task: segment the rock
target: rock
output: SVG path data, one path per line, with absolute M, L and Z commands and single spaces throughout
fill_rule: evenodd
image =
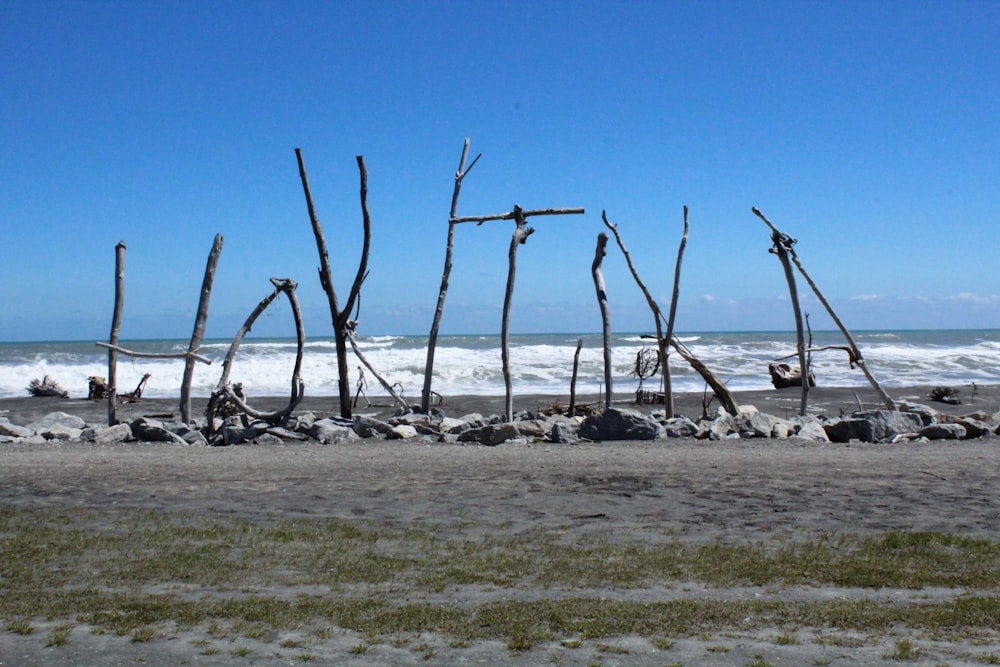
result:
M 47 428 L 41 430 L 37 433 L 47 440 L 53 440 L 66 441 L 79 440 L 83 429 L 73 428 L 58 424 L 55 424 Z
M 549 441 L 554 443 L 571 444 L 579 442 L 578 431 L 579 425 L 568 421 L 560 421 L 553 424 L 552 428 L 549 435 Z
M 657 422 L 634 410 L 611 408 L 601 413 L 587 417 L 580 426 L 579 433 L 580 437 L 598 441 L 629 440 L 654 440 L 661 434 L 661 427 Z
M 955 417 L 947 415 L 941 415 L 940 422 L 944 424 L 954 424 L 961 425 L 965 430 L 964 439 L 972 439 L 980 437 L 987 434 L 992 430 L 990 425 L 978 419 L 971 417 Z
M 171 442 L 177 444 L 187 445 L 188 443 L 179 436 L 170 431 L 161 421 L 152 418 L 142 417 L 133 421 L 130 425 L 133 436 L 136 440 L 147 442 Z
M 485 427 L 489 422 L 481 413 L 470 413 L 460 418 L 460 420 L 466 423 L 472 429 Z
M 334 444 L 345 441 L 359 438 L 354 431 L 352 422 L 347 422 L 351 425 L 344 424 L 344 420 L 336 420 L 332 418 L 326 418 L 315 421 L 309 430 L 309 435 L 321 444 Z
M 919 432 L 919 436 L 934 440 L 966 439 L 966 428 L 960 424 L 954 423 L 939 423 L 929 425 L 922 428 Z
M 676 417 L 665 420 L 662 425 L 664 433 L 668 438 L 695 437 L 699 430 L 698 425 L 686 417 Z
M 277 446 L 283 444 L 283 440 L 279 437 L 270 432 L 264 432 L 257 436 L 257 438 L 251 443 L 261 446 Z
M 229 446 L 241 444 L 254 440 L 258 437 L 258 430 L 250 426 L 232 425 L 226 425 L 220 431 L 222 438 L 221 444 L 225 446 Z
M 78 416 L 69 414 L 64 412 L 51 412 L 34 422 L 24 427 L 34 432 L 39 433 L 56 425 L 82 430 L 87 427 L 85 421 Z
M 926 405 L 902 401 L 897 404 L 897 409 L 903 412 L 919 415 L 924 426 L 934 423 L 939 420 L 939 412 L 931 407 Z
M 81 439 L 86 440 L 98 445 L 105 445 L 120 444 L 131 440 L 133 436 L 130 425 L 126 423 L 120 423 L 112 426 L 102 426 L 86 429 L 81 434 Z
M 400 424 L 393 426 L 388 434 L 388 439 L 407 439 L 414 438 L 418 435 L 418 431 L 413 425 L 407 424 Z
M 924 426 L 920 414 L 886 410 L 877 411 L 854 413 L 850 418 L 834 421 L 826 425 L 826 431 L 832 441 L 837 442 L 847 442 L 853 439 L 869 442 L 878 442 L 885 441 L 897 436 L 918 432 Z
M 471 427 L 469 423 L 463 420 L 454 418 L 445 417 L 438 423 L 438 428 L 441 433 L 453 433 L 457 435 Z
M 735 418 L 736 427 L 741 436 L 754 438 L 771 437 L 772 427 L 772 423 L 769 416 L 760 412 L 756 407 L 748 405 L 739 407 L 739 413 Z
M 530 438 L 541 438 L 546 437 L 551 430 L 552 426 L 547 420 L 543 419 L 532 418 L 532 419 L 521 420 L 517 422 L 517 428 L 521 435 Z
M 464 432 L 459 435 L 459 442 L 475 442 L 483 445 L 492 446 L 498 445 L 508 440 L 519 438 L 521 435 L 516 425 L 509 423 L 504 423 L 500 424 L 489 424 L 480 428 L 474 428 Z
M 708 428 L 705 437 L 711 440 L 720 440 L 736 438 L 740 437 L 739 427 L 734 416 L 724 411 L 720 411 L 717 417 L 708 424 Z
M 388 437 L 393 429 L 392 424 L 367 416 L 357 415 L 354 417 L 353 426 L 354 430 L 357 435 L 364 438 L 376 436 L 384 437 Z
M 25 438 L 35 434 L 35 432 L 31 429 L 13 424 L 6 418 L 0 418 L 0 435 L 5 436 L 9 436 L 13 438 Z
M 825 428 L 825 424 L 815 417 L 809 416 L 799 416 L 787 421 L 792 425 L 794 436 L 806 440 L 818 442 L 832 442 Z

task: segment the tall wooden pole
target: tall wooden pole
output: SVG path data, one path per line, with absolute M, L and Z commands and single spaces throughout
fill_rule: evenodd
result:
M 592 264 L 592 274 L 601 315 L 602 321 L 604 372 L 606 391 L 604 404 L 605 410 L 611 409 L 613 394 L 613 376 L 610 314 L 602 268 L 603 259 L 606 254 L 606 247 L 609 236 L 602 232 L 598 235 L 595 253 L 595 257 Z
M 123 240 L 118 242 L 116 249 L 115 295 L 112 325 L 109 340 L 110 347 L 108 353 L 108 425 L 113 426 L 117 423 L 116 412 L 117 390 L 117 351 L 113 348 L 118 346 L 119 342 L 121 321 L 124 301 L 124 281 L 126 246 Z
M 182 423 L 191 423 L 191 386 L 196 359 L 192 355 L 196 354 L 203 339 L 208 317 L 211 292 L 217 265 L 223 246 L 223 238 L 222 234 L 216 234 L 211 251 L 208 258 L 202 284 L 198 309 L 194 327 L 188 350 L 182 382 L 180 407 Z

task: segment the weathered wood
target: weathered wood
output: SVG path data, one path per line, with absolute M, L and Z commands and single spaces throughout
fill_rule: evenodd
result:
M 794 240 L 775 229 L 772 233 L 772 241 L 773 245 L 769 252 L 776 254 L 783 268 L 790 295 L 790 299 L 795 319 L 797 340 L 796 349 L 801 371 L 804 375 L 808 375 L 809 370 L 806 358 L 803 321 L 795 279 L 790 260 L 789 251 Z M 809 382 L 801 382 L 800 415 L 805 415 L 807 411 L 809 386 Z
M 584 208 L 550 208 L 544 209 L 521 210 L 520 215 L 526 218 L 534 216 L 581 214 L 585 213 Z M 505 213 L 482 216 L 465 216 L 451 219 L 452 222 L 456 224 L 472 222 L 481 223 L 489 221 L 506 220 L 517 220 L 514 211 Z
M 118 345 L 113 345 L 98 341 L 94 345 L 136 358 L 178 359 L 186 359 L 190 358 L 208 365 L 212 365 L 212 360 L 195 352 L 188 351 L 175 353 L 148 353 L 133 351 Z
M 214 432 L 214 419 L 220 399 L 224 398 L 230 401 L 246 414 L 275 424 L 287 418 L 304 397 L 304 383 L 301 379 L 301 367 L 304 354 L 305 337 L 301 314 L 296 294 L 297 283 L 290 279 L 270 278 L 274 291 L 259 302 L 234 337 L 223 363 L 223 369 L 215 390 L 211 394 L 206 410 L 206 432 L 210 437 Z M 282 292 L 288 297 L 293 314 L 297 336 L 297 355 L 292 374 L 290 399 L 287 408 L 269 413 L 262 413 L 249 407 L 246 402 L 230 385 L 229 377 L 236 354 L 243 340 L 259 317 Z
M 603 258 L 606 254 L 606 247 L 609 236 L 602 232 L 598 234 L 595 255 L 592 265 L 592 274 L 602 320 L 604 375 L 606 390 L 604 405 L 605 411 L 611 408 L 613 393 L 613 376 L 610 313 L 602 267 Z
M 211 292 L 217 265 L 223 246 L 223 238 L 222 234 L 216 234 L 207 262 L 203 280 L 195 323 L 188 351 L 191 355 L 200 348 L 207 322 Z M 189 355 L 185 360 L 185 368 L 182 381 L 180 407 L 181 421 L 185 423 L 191 423 L 191 395 L 190 391 L 193 378 L 195 360 Z
M 666 344 L 662 342 L 667 341 L 694 370 L 700 374 L 713 391 L 727 411 L 734 415 L 738 414 L 738 406 L 735 399 L 724 383 L 702 362 L 673 335 L 668 340 L 662 332 L 663 315 L 657 303 L 641 279 L 617 230 L 617 225 L 613 225 L 607 220 L 606 216 L 602 211 L 602 217 L 605 223 L 614 233 L 619 247 L 624 255 L 632 276 L 643 293 L 653 314 L 657 333 L 655 337 L 658 343 L 658 350 Z M 665 350 L 661 355 L 661 365 L 666 357 Z
M 688 213 L 688 206 L 683 206 L 683 234 L 679 245 L 675 267 L 673 289 L 666 330 L 666 340 L 658 340 L 658 349 L 660 353 L 660 364 L 662 376 L 664 383 L 664 395 L 665 413 L 668 418 L 675 416 L 674 403 L 672 389 L 672 382 L 668 359 L 666 342 L 673 338 L 674 327 L 679 296 L 679 288 L 681 268 L 683 255 L 688 239 L 689 232 Z
M 583 342 L 582 338 L 578 338 L 573 361 L 573 367 L 570 388 L 570 398 L 568 410 L 568 415 L 571 417 L 575 416 L 576 408 L 576 386 L 578 374 L 579 361 L 580 353 L 582 348 Z
M 117 368 L 117 352 L 115 348 L 119 342 L 120 331 L 124 300 L 124 281 L 126 246 L 123 240 L 116 245 L 115 295 L 112 325 L 108 343 L 112 346 L 108 353 L 108 425 L 113 426 L 117 424 L 116 412 Z
M 366 276 L 371 237 L 371 223 L 367 203 L 367 172 L 362 155 L 356 156 L 360 175 L 360 194 L 364 235 L 362 252 L 357 272 L 348 297 L 342 310 L 339 305 L 333 281 L 326 241 L 313 202 L 301 150 L 297 147 L 295 151 L 309 215 L 316 242 L 321 264 L 319 271 L 321 285 L 328 298 L 335 341 L 338 365 L 338 391 L 341 416 L 347 418 L 352 416 L 351 388 L 349 383 L 347 357 L 348 328 L 354 328 L 358 322 L 350 320 L 350 314 L 359 298 L 360 290 Z
M 404 399 L 400 397 L 394 389 L 394 386 L 387 382 L 383 377 L 365 357 L 357 343 L 352 330 L 348 329 L 348 339 L 355 355 L 362 363 L 376 378 L 385 390 L 389 393 L 396 405 L 400 407 L 403 412 L 409 412 L 410 408 Z
M 466 137 L 458 169 L 455 175 L 455 182 L 450 211 L 444 268 L 435 313 L 429 335 L 423 386 L 421 396 L 421 412 L 429 414 L 434 361 L 437 340 L 446 297 L 449 286 L 454 246 L 455 222 L 459 197 L 462 183 L 465 176 L 474 166 L 482 154 L 478 154 L 469 166 L 465 166 L 469 148 L 470 140 Z
M 852 336 L 803 266 L 794 250 L 790 247 L 790 257 L 815 294 L 843 334 L 853 354 L 853 363 L 857 364 L 880 397 L 884 406 L 891 411 L 896 409 L 895 403 L 878 382 L 868 368 L 864 359 Z M 753 206 L 752 211 L 772 230 L 772 234 L 782 234 L 757 208 Z M 796 242 L 792 238 L 791 246 Z

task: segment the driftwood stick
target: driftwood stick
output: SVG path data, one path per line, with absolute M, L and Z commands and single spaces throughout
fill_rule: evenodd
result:
M 163 353 L 147 353 L 132 351 L 117 345 L 112 345 L 108 343 L 96 342 L 95 345 L 104 348 L 136 358 L 180 359 L 185 359 L 190 358 L 211 366 L 212 360 L 195 352 Z
M 466 175 L 474 166 L 482 154 L 478 154 L 467 168 L 465 165 L 469 150 L 470 140 L 466 137 L 458 168 L 455 175 L 455 182 L 450 210 L 446 250 L 444 268 L 435 312 L 428 340 L 427 357 L 424 374 L 424 382 L 421 395 L 421 411 L 425 414 L 429 413 L 432 390 L 432 383 L 434 360 L 439 329 L 449 285 L 454 245 L 455 224 L 453 221 L 456 216 L 459 197 L 463 180 Z
M 804 268 L 793 249 L 790 253 L 792 260 L 833 320 L 841 331 L 852 350 L 855 363 L 859 366 L 869 382 L 879 395 L 885 407 L 890 410 L 896 410 L 894 401 L 881 386 L 870 371 L 861 353 L 849 331 L 840 319 Z M 772 234 L 780 234 L 790 239 L 787 235 L 783 234 L 754 206 L 751 210 L 772 230 Z M 792 239 L 791 246 L 796 242 Z
M 406 402 L 397 394 L 392 385 L 385 380 L 376 370 L 363 354 L 354 336 L 353 331 L 348 330 L 348 339 L 355 355 L 362 363 L 376 378 L 382 386 L 392 397 L 395 403 L 402 408 L 403 412 L 409 412 L 410 409 Z
M 605 281 L 603 276 L 602 265 L 603 259 L 606 254 L 606 247 L 609 237 L 605 232 L 598 233 L 595 255 L 592 265 L 592 273 L 598 302 L 600 309 L 602 321 L 604 372 L 604 376 L 606 388 L 605 402 L 605 410 L 611 409 L 613 389 L 612 381 L 613 376 L 610 313 L 608 304 Z
M 807 411 L 809 384 L 807 380 L 808 376 L 802 314 L 799 302 L 796 283 L 789 256 L 789 252 L 792 240 L 776 230 L 772 232 L 773 247 L 769 250 L 777 255 L 782 265 L 788 286 L 795 320 L 797 342 L 796 347 L 799 360 L 801 373 L 804 380 L 801 384 L 800 415 L 805 415 Z
M 116 396 L 117 390 L 117 346 L 119 342 L 120 331 L 124 300 L 124 281 L 126 246 L 123 240 L 116 245 L 115 295 L 112 324 L 109 339 L 108 366 L 108 425 L 113 426 L 117 424 L 116 411 L 117 400 Z
M 526 219 L 521 208 L 515 204 L 512 212 L 516 223 L 515 230 L 512 235 L 508 255 L 508 272 L 502 316 L 501 339 L 501 352 L 502 368 L 505 385 L 505 415 L 507 422 L 511 422 L 513 418 L 513 404 L 509 352 L 509 317 L 516 272 L 516 255 L 518 246 L 524 244 L 528 238 L 535 230 L 526 226 Z
M 664 384 L 665 408 L 665 413 L 668 418 L 675 416 L 671 377 L 666 351 L 667 341 L 673 338 L 677 305 L 679 297 L 679 284 L 683 254 L 687 244 L 689 232 L 688 213 L 688 206 L 683 206 L 683 234 L 679 245 L 675 267 L 673 289 L 666 330 L 666 339 L 657 341 L 660 352 L 660 362 Z
M 512 211 L 506 213 L 481 216 L 472 216 L 454 217 L 450 219 L 452 223 L 457 224 L 471 222 L 481 223 L 489 221 L 504 220 L 516 220 L 518 216 Z M 576 214 L 582 214 L 585 212 L 584 208 L 549 208 L 545 209 L 521 210 L 520 215 L 525 218 L 536 216 Z
M 570 398 L 568 410 L 568 415 L 571 417 L 575 416 L 576 404 L 576 384 L 578 375 L 579 359 L 583 343 L 582 337 L 578 339 L 574 355 L 573 366 L 570 388 Z
M 211 251 L 208 258 L 204 275 L 197 314 L 188 352 L 193 354 L 200 348 L 207 322 L 211 292 L 217 265 L 223 246 L 223 238 L 222 234 L 216 234 Z M 180 406 L 181 422 L 190 423 L 191 417 L 191 397 L 190 392 L 195 360 L 189 355 L 185 360 L 185 368 L 182 381 Z
M 340 309 L 334 286 L 327 247 L 323 231 L 314 207 L 301 150 L 297 147 L 295 151 L 309 216 L 317 245 L 321 265 L 319 271 L 321 286 L 327 294 L 335 340 L 338 365 L 338 391 L 341 417 L 350 418 L 352 413 L 351 388 L 349 384 L 347 360 L 347 348 L 348 328 L 357 325 L 350 321 L 350 313 L 359 296 L 361 287 L 367 274 L 367 266 L 371 237 L 371 223 L 367 203 L 367 172 L 362 155 L 356 156 L 360 174 L 360 191 L 364 236 L 362 253 L 355 279 L 343 310 Z
M 295 292 L 298 284 L 290 279 L 271 278 L 270 281 L 275 288 L 273 292 L 259 302 L 234 337 L 224 361 L 221 376 L 209 400 L 206 410 L 207 425 L 206 430 L 209 436 L 214 432 L 214 418 L 218 400 L 225 396 L 248 415 L 275 423 L 287 417 L 303 398 L 304 384 L 300 377 L 305 339 L 300 310 Z M 282 292 L 287 295 L 291 304 L 297 332 L 297 354 L 292 376 L 290 401 L 287 408 L 273 413 L 260 413 L 249 408 L 230 387 L 229 377 L 235 356 L 246 334 L 250 332 L 256 320 Z

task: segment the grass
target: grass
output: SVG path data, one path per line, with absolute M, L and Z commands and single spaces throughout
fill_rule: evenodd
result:
M 162 623 L 201 628 L 214 639 L 239 636 L 263 638 L 277 631 L 308 633 L 333 626 L 358 631 L 370 645 L 381 638 L 426 632 L 442 633 L 457 643 L 496 638 L 517 652 L 565 636 L 570 642 L 635 635 L 664 639 L 727 631 L 810 627 L 879 632 L 898 624 L 935 633 L 961 634 L 1000 629 L 1000 542 L 937 533 L 895 532 L 872 536 L 832 535 L 809 540 L 766 543 L 684 545 L 679 542 L 655 545 L 601 538 L 567 544 L 556 530 L 516 535 L 485 531 L 478 538 L 442 537 L 430 528 L 393 529 L 373 524 L 332 519 L 255 522 L 125 510 L 106 515 L 73 510 L 21 510 L 0 507 L 0 544 L 6 557 L 0 561 L 0 617 L 9 633 L 30 633 L 32 618 L 74 621 L 141 641 L 156 639 Z M 941 601 L 891 604 L 871 599 L 809 602 L 685 599 L 651 602 L 596 598 L 587 589 L 639 589 L 651 586 L 680 587 L 692 583 L 708 586 L 823 586 L 865 588 L 962 588 L 970 595 Z M 468 603 L 406 602 L 465 587 L 492 592 Z M 544 591 L 540 596 L 510 598 L 505 592 L 528 589 Z M 780 634 L 777 644 L 796 643 L 795 635 Z M 300 640 L 285 639 L 281 648 L 300 648 Z

